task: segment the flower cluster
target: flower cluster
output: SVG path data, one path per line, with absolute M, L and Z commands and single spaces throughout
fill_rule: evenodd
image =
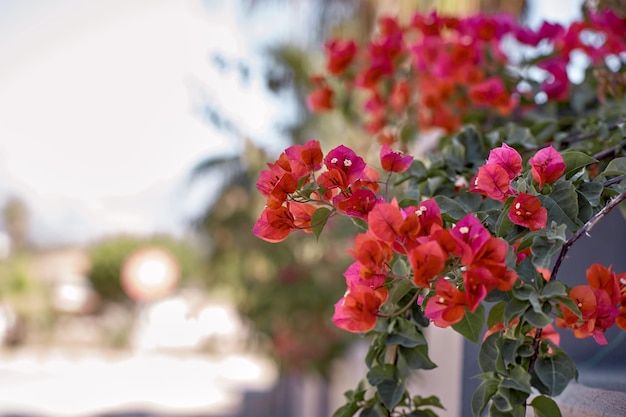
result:
M 334 79 L 339 79 L 342 88 L 365 91 L 366 99 L 362 109 L 369 116 L 365 127 L 372 133 L 380 132 L 385 126 L 414 124 L 423 129 L 435 127 L 451 132 L 457 130 L 469 115 L 477 109 L 497 115 L 508 115 L 521 104 L 534 104 L 535 98 L 541 95 L 552 101 L 566 101 L 571 97 L 567 70 L 573 50 L 587 55 L 593 65 L 601 65 L 608 56 L 617 56 L 626 49 L 626 41 L 623 35 L 625 20 L 609 9 L 589 13 L 589 19 L 565 27 L 555 23 L 545 22 L 535 30 L 520 25 L 509 15 L 477 15 L 460 18 L 439 15 L 435 12 L 428 14 L 415 14 L 408 24 L 402 25 L 394 17 L 382 17 L 379 23 L 379 31 L 367 45 L 359 46 L 353 40 L 331 39 L 325 44 L 327 77 L 315 76 L 312 81 L 315 88 L 308 98 L 308 106 L 315 111 L 326 111 L 334 108 L 338 86 L 332 86 Z M 543 75 L 539 80 L 527 77 L 528 71 L 513 72 L 506 69 L 513 66 L 519 68 L 528 67 L 527 63 L 518 61 L 504 48 L 512 39 L 532 50 L 539 45 L 548 52 L 542 59 L 532 56 L 536 70 Z
M 570 290 L 569 295 L 579 309 L 579 313 L 574 312 L 565 305 L 561 305 L 563 317 L 555 319 L 557 326 L 572 329 L 577 338 L 593 337 L 598 344 L 608 344 L 603 332 L 615 324 L 622 330 L 626 330 L 626 272 L 616 273 L 603 265 L 595 263 L 586 272 L 588 284 L 576 286 Z
M 524 192 L 517 193 L 511 186 L 512 181 L 522 173 L 522 157 L 515 149 L 504 143 L 501 147 L 492 149 L 486 164 L 480 167 L 474 179 L 471 191 L 475 192 L 504 203 L 510 196 L 515 196 L 507 217 L 515 224 L 528 228 L 533 231 L 545 228 L 547 221 L 547 211 L 536 196 Z M 532 176 L 541 190 L 545 184 L 553 183 L 563 175 L 566 166 L 560 153 L 551 145 L 541 149 L 529 160 Z

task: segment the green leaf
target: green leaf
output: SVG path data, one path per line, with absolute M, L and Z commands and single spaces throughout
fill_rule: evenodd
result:
M 554 281 L 554 280 L 547 283 L 539 295 L 539 299 L 545 300 L 556 297 L 565 297 L 568 295 L 568 291 L 566 285 L 559 281 Z
M 490 328 L 499 323 L 504 323 L 504 314 L 507 302 L 506 301 L 502 301 L 492 306 L 488 314 L 487 321 L 487 328 Z
M 473 313 L 466 308 L 466 312 L 461 321 L 453 325 L 452 328 L 469 340 L 475 343 L 478 343 L 485 321 L 485 310 L 483 305 L 480 303 Z
M 548 225 L 552 220 L 559 224 L 563 224 L 567 225 L 568 230 L 573 231 L 577 229 L 578 203 L 576 189 L 570 182 L 564 181 L 557 181 L 554 185 L 550 194 L 538 196 L 542 204 L 548 211 Z
M 412 322 L 402 317 L 398 317 L 394 319 L 395 325 L 393 333 L 387 335 L 386 341 L 386 345 L 397 345 L 411 348 L 420 345 L 426 344 L 426 340 L 420 329 Z
M 571 380 L 576 377 L 577 371 L 574 362 L 564 353 L 557 353 L 551 356 L 539 357 L 535 363 L 534 370 L 539 380 L 544 384 L 548 391 L 546 394 L 553 396 L 561 394 Z
M 472 415 L 475 417 L 480 417 L 483 411 L 487 405 L 489 401 L 496 392 L 498 388 L 498 382 L 492 379 L 484 380 L 474 392 L 471 399 L 471 403 Z
M 536 147 L 537 143 L 529 128 L 523 127 L 511 123 L 507 125 L 506 139 L 506 143 L 510 145 L 519 144 L 526 148 L 531 148 Z
M 438 366 L 428 357 L 428 345 L 422 345 L 412 348 L 398 347 L 399 364 L 406 365 L 407 368 L 413 370 L 422 369 L 427 370 L 436 368 Z
M 383 403 L 388 410 L 395 408 L 400 402 L 405 394 L 406 390 L 403 383 L 399 380 L 387 380 L 377 385 L 377 390 L 380 397 Z
M 606 176 L 621 175 L 626 174 L 626 157 L 619 157 L 611 160 L 603 172 L 599 174 Z
M 533 265 L 545 268 L 549 268 L 553 256 L 561 249 L 563 242 L 555 240 L 549 240 L 542 236 L 536 236 L 532 239 L 533 243 L 531 247 Z
M 504 316 L 505 327 L 515 318 L 518 317 L 525 311 L 529 308 L 529 304 L 523 301 L 515 299 L 511 299 L 513 300 L 508 301 L 505 307 Z
M 351 221 L 360 229 L 366 231 L 369 229 L 369 225 L 368 224 L 365 220 L 355 217 L 350 217 Z
M 578 192 L 584 196 L 593 207 L 596 207 L 600 203 L 600 199 L 602 192 L 604 188 L 601 183 L 597 182 L 582 182 L 578 187 Z
M 513 198 L 509 198 L 499 212 L 498 210 L 499 215 L 495 224 L 495 233 L 497 237 L 505 237 L 513 228 L 515 226 L 513 222 L 509 219 L 508 215 L 510 210 L 510 207 L 514 199 Z
M 538 395 L 529 403 L 533 408 L 535 417 L 562 417 L 561 411 L 555 401 L 551 398 L 542 395 Z
M 511 370 L 509 377 L 504 379 L 504 381 L 499 385 L 502 387 L 512 389 L 523 392 L 529 394 L 531 393 L 531 377 L 526 369 L 519 365 L 514 365 Z
M 495 405 L 495 403 L 492 403 L 489 409 L 489 417 L 525 417 L 525 408 L 521 405 L 513 407 L 510 411 L 500 411 Z
M 318 239 L 331 213 L 330 209 L 325 207 L 321 207 L 314 211 L 311 219 L 312 231 L 315 237 Z
M 387 412 L 383 409 L 381 404 L 377 403 L 376 404 L 370 407 L 364 408 L 362 412 L 359 415 L 359 417 L 386 417 L 388 416 Z
M 332 417 L 353 417 L 360 407 L 355 403 L 351 402 L 344 405 L 338 409 L 333 413 Z
M 496 394 L 492 399 L 492 404 L 498 411 L 505 412 L 509 412 L 513 410 L 513 405 L 510 399 L 510 393 L 508 389 L 503 389 L 502 384 L 501 384 Z M 492 414 L 490 411 L 490 415 Z
M 390 380 L 397 380 L 397 368 L 389 363 L 384 365 L 380 365 L 374 366 L 368 371 L 367 376 L 367 380 L 372 386 L 376 386 L 385 381 Z
M 479 352 L 478 361 L 480 368 L 483 372 L 493 372 L 502 374 L 506 374 L 506 370 L 501 352 L 502 341 L 503 341 L 501 334 L 497 332 L 491 335 L 483 342 Z
M 389 299 L 392 305 L 396 305 L 416 286 L 412 282 L 407 279 L 397 280 L 390 292 Z M 395 264 L 400 263 L 404 264 L 404 260 L 400 260 Z M 396 267 L 394 263 L 394 271 Z
M 568 297 L 558 297 L 558 301 L 561 303 L 577 316 L 580 319 L 582 319 L 582 314 L 580 310 L 575 301 Z
M 442 215 L 446 220 L 450 221 L 455 222 L 461 219 L 468 214 L 461 204 L 450 198 L 442 195 L 436 195 L 434 198 L 436 202 L 440 209 Z
M 530 324 L 534 327 L 539 328 L 543 328 L 552 323 L 552 319 L 548 315 L 543 312 L 538 312 L 533 309 L 528 309 L 524 315 L 524 319 Z
M 440 408 L 445 410 L 445 408 L 441 403 L 440 399 L 436 396 L 432 395 L 428 397 L 424 397 L 417 395 L 413 398 L 413 402 L 414 406 L 418 407 L 429 406 Z
M 569 178 L 578 171 L 582 168 L 588 165 L 598 162 L 596 159 L 584 153 L 577 151 L 566 151 L 561 154 L 565 163 L 566 167 L 565 172 L 565 177 Z

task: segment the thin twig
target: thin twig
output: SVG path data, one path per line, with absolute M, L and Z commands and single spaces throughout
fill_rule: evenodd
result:
M 378 313 L 377 315 L 380 317 L 385 318 L 390 318 L 399 316 L 405 312 L 414 305 L 416 301 L 417 301 L 420 294 L 420 291 L 416 291 L 415 295 L 412 298 L 409 303 L 407 303 L 404 307 L 397 311 L 393 313 L 387 314 Z
M 599 152 L 592 156 L 594 159 L 601 160 L 615 155 L 618 148 L 625 148 L 626 146 L 626 140 L 623 140 L 621 143 L 614 147 L 608 148 L 600 152 Z
M 590 132 L 578 134 L 567 137 L 560 141 L 560 143 L 567 145 L 577 142 L 592 138 L 597 136 L 602 132 L 598 131 L 593 131 L 595 132 Z M 618 127 L 622 124 L 626 123 L 626 119 L 621 119 L 616 122 L 609 124 L 606 126 L 608 130 L 612 130 Z
M 626 191 L 624 191 L 615 197 L 601 210 L 597 213 L 578 230 L 562 247 L 556 262 L 551 273 L 551 279 L 555 279 L 559 269 L 567 253 L 573 244 L 582 236 L 589 233 L 592 228 L 607 214 L 624 200 L 626 199 Z

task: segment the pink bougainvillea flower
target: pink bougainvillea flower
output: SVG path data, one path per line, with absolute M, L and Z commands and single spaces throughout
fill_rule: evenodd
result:
M 413 280 L 416 285 L 423 288 L 430 288 L 430 281 L 438 275 L 443 269 L 448 256 L 436 241 L 429 241 L 409 251 L 408 258 L 410 264 L 413 271 Z
M 541 85 L 541 90 L 546 94 L 548 99 L 556 101 L 564 101 L 568 99 L 570 94 L 570 84 L 566 68 L 567 66 L 567 61 L 563 59 L 552 59 L 540 63 L 539 67 L 547 71 L 549 75 Z
M 501 147 L 492 149 L 487 160 L 487 164 L 492 165 L 497 165 L 505 169 L 510 180 L 512 180 L 522 172 L 522 157 L 516 150 L 505 143 L 503 143 Z
M 420 226 L 419 235 L 428 236 L 436 230 L 442 228 L 443 222 L 440 209 L 434 199 L 428 199 L 419 203 L 416 212 Z
M 499 165 L 493 164 L 487 164 L 480 167 L 474 181 L 473 188 L 469 191 L 478 192 L 488 197 L 501 202 L 504 202 L 512 192 L 510 185 L 511 181 L 508 173 L 506 169 Z
M 469 98 L 475 105 L 483 107 L 494 107 L 502 114 L 508 114 L 512 110 L 516 103 L 516 102 L 512 96 L 506 89 L 505 85 L 500 77 L 492 77 L 483 81 L 473 84 L 468 91 Z
M 350 185 L 350 183 L 346 174 L 343 170 L 336 168 L 331 168 L 326 171 L 321 173 L 317 180 L 318 185 L 319 185 L 327 190 L 339 189 L 340 191 L 348 189 Z M 330 195 L 332 196 L 326 195 L 324 197 L 328 199 L 337 193 Z
M 469 310 L 473 312 L 484 299 L 491 290 L 496 287 L 496 279 L 489 269 L 482 267 L 473 268 L 463 272 L 463 278 L 466 301 Z
M 566 168 L 562 155 L 551 145 L 541 149 L 532 157 L 528 160 L 531 166 L 531 172 L 534 179 L 539 183 L 539 187 L 543 188 L 544 184 L 555 182 L 558 178 L 562 176 Z
M 450 234 L 455 241 L 457 245 L 455 254 L 461 257 L 461 260 L 464 265 L 470 265 L 475 255 L 487 241 L 491 239 L 491 234 L 473 214 L 468 214 L 462 219 L 450 230 Z
M 348 181 L 348 183 L 353 183 L 357 180 L 360 179 L 366 166 L 365 161 L 352 150 L 344 145 L 340 145 L 327 153 L 326 157 L 324 159 L 324 163 L 328 169 L 339 169 L 345 173 Z
M 327 59 L 326 68 L 328 72 L 334 75 L 341 75 L 352 62 L 357 52 L 357 44 L 352 40 L 333 39 L 325 43 L 324 47 L 327 55 Z
M 512 203 L 507 217 L 515 224 L 526 227 L 532 231 L 543 229 L 547 223 L 547 209 L 542 206 L 540 200 L 536 197 L 532 195 L 524 193 L 520 193 L 515 198 Z
M 372 288 L 376 288 L 381 287 L 384 283 L 386 279 L 386 274 L 372 274 L 364 276 L 363 277 L 361 273 L 364 269 L 362 265 L 357 261 L 351 264 L 346 270 L 343 275 L 346 279 L 346 283 L 349 288 L 353 286 L 360 285 L 364 285 L 369 286 Z
M 429 298 L 424 309 L 424 315 L 432 321 L 436 326 L 444 328 L 459 322 L 465 314 L 466 308 L 465 294 L 457 289 L 451 282 L 443 278 L 439 278 L 435 284 L 435 288 L 436 294 Z
M 332 319 L 336 326 L 347 331 L 357 333 L 370 331 L 375 327 L 377 319 L 377 315 L 381 306 L 386 300 L 388 296 L 388 292 L 384 287 L 373 289 L 365 285 L 357 285 L 349 288 L 344 297 L 335 304 L 335 312 Z
M 268 164 L 269 169 L 261 171 L 256 186 L 259 192 L 267 198 L 267 206 L 273 208 L 278 208 L 287 200 L 288 195 L 296 191 L 297 187 L 297 180 L 291 172 L 291 166 L 285 153 L 283 152 L 274 164 Z
M 253 228 L 253 233 L 258 237 L 266 241 L 274 243 L 284 241 L 295 227 L 293 215 L 286 206 L 282 206 L 275 209 L 267 207 L 264 209 Z
M 398 173 L 405 172 L 410 166 L 413 161 L 413 156 L 406 155 L 399 151 L 392 151 L 388 145 L 382 145 L 380 153 L 380 157 L 381 165 L 384 170 L 388 172 L 394 172 Z

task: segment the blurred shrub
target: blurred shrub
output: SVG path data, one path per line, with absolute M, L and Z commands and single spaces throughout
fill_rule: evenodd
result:
M 158 247 L 171 253 L 178 263 L 180 271 L 180 283 L 183 284 L 199 277 L 199 264 L 193 247 L 187 242 L 163 235 L 147 238 L 128 236 L 119 236 L 100 241 L 91 247 L 89 253 L 91 267 L 87 277 L 93 288 L 105 302 L 127 302 L 131 301 L 122 288 L 120 276 L 122 266 L 127 257 L 137 249 L 148 246 Z

